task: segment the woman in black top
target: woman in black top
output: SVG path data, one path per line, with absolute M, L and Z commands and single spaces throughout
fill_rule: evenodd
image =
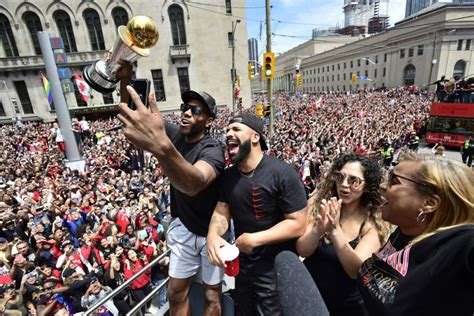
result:
M 105 284 L 113 290 L 117 288 L 126 281 L 124 275 L 122 262 L 114 255 L 112 255 L 110 264 L 105 274 Z M 113 300 L 114 304 L 117 308 L 121 314 L 125 314 L 129 312 L 131 308 L 130 304 L 128 302 L 130 301 L 129 296 L 129 289 L 125 289 L 115 296 Z
M 364 262 L 359 272 L 359 288 L 368 309 L 371 315 L 472 315 L 474 311 L 474 171 L 458 161 L 430 155 L 421 155 L 413 153 L 407 153 L 401 156 L 401 161 L 390 173 L 387 181 L 381 185 L 382 192 L 385 202 L 382 208 L 382 218 L 399 227 L 391 236 L 386 245 L 369 259 Z
M 327 177 L 317 189 L 315 197 L 308 202 L 309 219 L 305 234 L 297 240 L 297 250 L 300 255 L 306 257 L 304 263 L 312 276 L 318 287 L 331 315 L 362 315 L 366 314 L 365 308 L 360 295 L 357 289 L 356 276 L 362 262 L 380 248 L 384 239 L 389 234 L 386 228 L 381 222 L 379 209 L 381 202 L 379 186 L 382 179 L 381 171 L 376 163 L 361 155 L 341 155 L 333 164 Z

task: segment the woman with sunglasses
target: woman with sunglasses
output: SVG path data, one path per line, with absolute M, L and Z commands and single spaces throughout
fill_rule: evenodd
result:
M 304 263 L 317 285 L 329 310 L 332 315 L 365 315 L 365 308 L 357 288 L 356 277 L 362 263 L 381 247 L 388 232 L 386 225 L 381 221 L 379 211 L 381 200 L 379 186 L 382 180 L 381 170 L 377 163 L 362 155 L 351 154 L 340 156 L 335 160 L 325 179 L 316 190 L 316 196 L 308 201 L 308 208 L 309 218 L 305 234 L 297 240 L 297 252 L 305 258 Z
M 387 181 L 381 185 L 382 193 L 385 202 L 382 208 L 382 218 L 398 227 L 391 235 L 387 243 L 376 253 L 362 264 L 358 277 L 359 288 L 370 315 L 472 315 L 474 308 L 474 171 L 458 161 L 430 155 L 422 155 L 409 152 L 401 155 L 400 162 L 390 173 Z

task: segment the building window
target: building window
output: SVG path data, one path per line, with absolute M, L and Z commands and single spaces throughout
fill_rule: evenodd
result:
M 181 94 L 185 91 L 190 90 L 190 85 L 189 81 L 188 68 L 177 68 Z
M 324 75 L 322 78 L 322 83 L 324 83 Z
M 413 57 L 414 53 L 414 48 L 412 47 L 408 49 L 408 57 Z
M 386 75 L 386 69 L 384 66 L 383 71 L 383 77 L 387 76 Z
M 326 68 L 326 71 L 329 72 L 329 64 Z
M 458 41 L 457 49 L 458 51 L 462 50 L 463 42 L 463 40 L 461 39 L 459 40 Z
M 2 102 L 0 99 L 0 116 L 6 116 L 6 113 Z
M 465 50 L 470 50 L 471 46 L 471 39 L 467 39 L 466 42 L 465 46 Z
M 376 55 L 375 58 L 375 62 L 377 65 L 378 61 L 378 55 Z
M 231 15 L 232 13 L 232 7 L 231 0 L 225 0 L 226 12 L 226 14 Z
M 332 75 L 331 78 L 332 82 L 334 82 L 334 75 Z
M 343 64 L 343 69 L 346 69 L 347 67 L 347 65 L 345 61 Z
M 340 78 L 340 74 L 337 74 L 337 79 L 339 82 Z
M 322 67 L 322 73 L 324 73 L 324 69 L 326 68 Z
M 465 76 L 466 63 L 464 60 L 461 60 L 457 61 L 454 67 L 453 74 L 454 79 L 458 80 L 459 79 Z
M 368 70 L 365 70 L 364 75 L 366 77 L 368 77 Z
M 365 59 L 365 65 L 368 66 L 369 64 L 369 59 L 367 56 Z
M 5 57 L 10 57 L 19 56 L 18 50 L 16 44 L 8 18 L 4 15 L 0 13 L 0 36 L 1 40 L 0 43 L 1 47 L 0 48 L 0 52 L 3 51 Z
M 228 32 L 228 47 L 231 48 L 232 48 L 233 44 L 233 34 L 232 32 Z
M 105 44 L 99 15 L 95 10 L 91 9 L 84 10 L 83 16 L 85 20 L 87 29 L 88 29 L 89 37 L 93 51 L 100 50 L 105 50 Z
M 333 64 L 332 66 L 332 71 L 336 70 L 335 69 L 335 66 Z
M 14 85 L 18 96 L 19 96 L 21 107 L 22 105 L 23 113 L 26 114 L 34 114 L 33 108 L 31 102 L 25 82 L 26 81 L 13 81 Z
M 64 43 L 64 49 L 66 53 L 77 52 L 77 50 L 74 33 L 72 27 L 71 21 L 69 15 L 65 11 L 59 10 L 52 15 L 56 23 L 61 37 Z
M 343 91 L 346 91 L 346 87 L 347 86 L 343 85 Z
M 400 58 L 404 58 L 405 56 L 405 49 L 400 49 Z
M 103 98 L 104 104 L 113 104 L 114 102 L 113 95 L 114 94 L 110 92 L 108 93 L 104 93 L 102 94 Z
M 320 68 L 318 66 L 318 70 L 317 68 L 318 71 L 318 74 L 320 74 Z
M 33 44 L 34 50 L 36 55 L 40 55 L 41 53 L 37 32 L 42 31 L 42 27 L 41 22 L 38 16 L 33 12 L 30 11 L 23 14 L 23 20 L 26 25 L 28 30 L 30 34 L 31 40 Z
M 404 85 L 409 86 L 413 85 L 415 82 L 416 69 L 414 65 L 410 64 L 406 66 L 403 73 Z
M 360 67 L 361 65 L 361 61 L 359 58 L 357 61 L 357 66 Z
M 169 7 L 168 11 L 170 22 L 172 34 L 173 41 L 173 45 L 183 45 L 187 44 L 185 29 L 183 10 L 179 5 L 174 4 Z
M 127 24 L 129 19 L 128 14 L 125 9 L 124 9 L 121 7 L 115 7 L 112 11 L 112 15 L 114 22 L 116 28 L 117 28 L 122 25 L 126 25 Z
M 384 62 L 387 62 L 387 55 L 385 52 L 384 57 Z
M 340 70 L 340 64 L 338 62 L 337 66 L 337 69 Z
M 374 78 L 377 78 L 377 69 L 374 69 Z
M 350 61 L 350 67 L 353 68 L 353 61 Z
M 346 80 L 346 73 L 343 73 L 343 80 Z
M 424 47 L 424 45 L 419 45 L 418 48 L 418 52 L 417 54 L 418 56 L 423 55 Z

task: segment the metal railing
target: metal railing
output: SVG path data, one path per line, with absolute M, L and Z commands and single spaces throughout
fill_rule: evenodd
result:
M 160 263 L 158 262 L 170 253 L 170 248 L 163 253 L 149 263 L 138 272 L 125 282 L 105 296 L 105 297 L 95 304 L 82 315 L 85 316 L 91 315 L 94 311 L 100 307 L 109 300 L 112 299 L 139 277 L 149 269 Z M 138 308 L 135 310 L 135 308 L 130 311 L 127 315 L 131 315 L 132 311 L 136 311 L 141 307 L 153 296 L 152 293 L 155 294 L 159 290 L 166 284 L 168 280 L 167 279 L 156 288 L 140 302 L 137 303 Z M 142 304 L 143 300 L 145 302 Z
M 136 312 L 144 305 L 150 300 L 154 297 L 154 295 L 160 291 L 168 282 L 169 281 L 169 277 L 165 278 L 162 283 L 151 291 L 148 295 L 134 306 L 126 315 L 126 316 L 130 316 L 134 314 Z

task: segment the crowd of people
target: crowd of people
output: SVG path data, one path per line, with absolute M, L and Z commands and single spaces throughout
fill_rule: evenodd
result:
M 380 209 L 383 204 L 378 187 L 382 182 L 384 167 L 390 167 L 402 148 L 414 143 L 414 136 L 423 135 L 430 103 L 430 95 L 399 90 L 293 96 L 278 93 L 275 97 L 275 126 L 273 138 L 265 140 L 263 127 L 248 113 L 236 116 L 227 109 L 218 109 L 210 94 L 191 92 L 183 95 L 182 113 L 161 115 L 152 105 L 152 113 L 139 106 L 136 112 L 121 104 L 119 117 L 89 121 L 84 118 L 73 119 L 73 130 L 86 166 L 83 173 L 65 166 L 65 144 L 57 123 L 20 123 L 0 127 L 0 290 L 0 312 L 9 315 L 67 315 L 85 311 L 140 270 L 149 262 L 171 247 L 171 256 L 134 281 L 129 288 L 97 310 L 100 315 L 122 315 L 170 275 L 168 291 L 160 291 L 161 304 L 169 298 L 171 314 L 180 315 L 190 309 L 187 295 L 192 278 L 202 266 L 207 313 L 220 313 L 220 283 L 223 273 L 218 253 L 209 254 L 209 265 L 206 241 L 216 250 L 230 239 L 225 233 L 231 225 L 222 223 L 222 219 L 235 221 L 237 244 L 241 252 L 241 275 L 237 278 L 236 301 L 242 315 L 263 314 L 279 315 L 276 295 L 265 296 L 266 284 L 275 291 L 271 278 L 272 259 L 283 247 L 266 245 L 286 242 L 301 236 L 296 246 L 302 256 L 308 257 L 306 264 L 310 271 L 332 269 L 322 282 L 315 277 L 330 310 L 336 306 L 364 309 L 361 296 L 351 297 L 356 288 L 354 279 L 362 263 L 381 247 L 389 234 L 389 227 L 381 219 Z M 252 209 L 254 225 L 249 229 L 250 218 L 236 216 L 236 211 L 250 206 L 256 200 L 239 200 L 240 193 L 255 189 L 255 181 L 261 181 L 272 188 L 266 209 Z M 330 275 L 346 283 L 346 298 L 330 289 Z M 342 267 L 335 269 L 331 262 L 317 261 L 317 257 L 334 250 Z M 236 179 L 242 179 L 240 191 L 219 191 L 219 187 L 231 188 Z M 473 206 L 470 199 L 463 221 L 472 223 Z M 427 224 L 433 215 L 424 211 L 421 222 Z M 209 222 L 215 235 L 213 241 L 206 236 Z M 247 291 L 255 292 L 255 299 L 245 299 Z M 353 250 L 344 249 L 346 235 Z M 308 222 L 306 226 L 306 200 L 308 196 Z M 458 222 L 442 223 L 447 226 L 463 222 L 457 217 Z M 180 121 L 179 131 L 172 123 Z M 230 151 L 219 154 L 226 145 Z M 427 233 L 434 233 L 437 227 L 431 227 Z M 124 128 L 116 130 L 120 120 Z M 251 236 L 262 231 L 258 239 Z M 223 225 L 212 228 L 216 221 Z

